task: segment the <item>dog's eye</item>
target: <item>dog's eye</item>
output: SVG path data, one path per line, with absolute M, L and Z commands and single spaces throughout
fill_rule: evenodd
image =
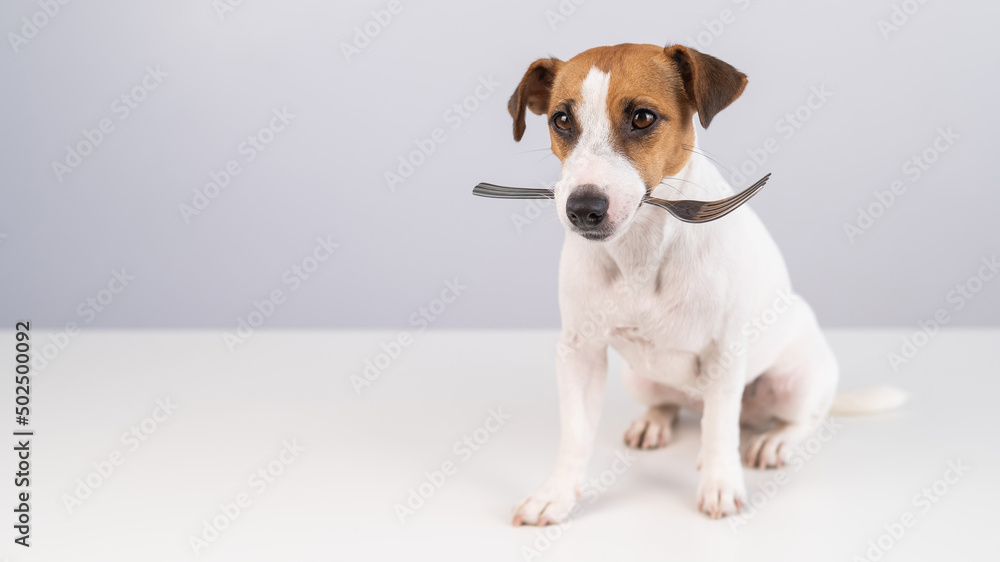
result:
M 558 112 L 553 116 L 552 121 L 555 127 L 563 131 L 569 131 L 571 128 L 571 122 L 569 117 L 566 113 L 562 112 Z
M 636 129 L 644 129 L 655 123 L 656 117 L 650 110 L 641 109 L 634 112 L 632 116 L 632 126 Z

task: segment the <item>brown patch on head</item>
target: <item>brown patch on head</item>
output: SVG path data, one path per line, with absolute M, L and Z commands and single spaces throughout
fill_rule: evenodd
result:
M 570 154 L 583 131 L 574 111 L 582 102 L 581 89 L 590 71 L 595 68 L 609 75 L 607 110 L 613 149 L 627 157 L 639 172 L 649 192 L 665 177 L 678 173 L 691 157 L 689 149 L 694 144 L 693 113 L 698 112 L 702 126 L 707 127 L 713 117 L 741 94 L 747 82 L 745 75 L 723 61 L 682 46 L 661 47 L 654 45 L 624 44 L 590 49 L 565 62 L 554 59 L 541 59 L 532 64 L 507 106 L 514 119 L 514 138 L 519 141 L 525 129 L 524 114 L 525 106 L 537 114 L 546 113 L 548 117 L 552 152 L 563 161 Z M 557 122 L 570 126 L 569 130 L 557 128 Z M 650 124 L 646 113 L 650 113 L 655 117 Z
M 667 57 L 663 48 L 653 45 L 624 44 L 612 47 L 601 47 L 586 51 L 568 61 L 559 72 L 552 88 L 551 109 L 559 109 L 566 101 L 577 102 L 583 82 L 593 68 L 609 74 L 607 109 L 613 145 L 633 163 L 649 190 L 659 184 L 663 177 L 679 173 L 691 154 L 684 148 L 694 144 L 692 121 L 694 106 L 688 99 L 682 77 L 674 61 Z M 576 138 L 552 132 L 552 151 L 563 159 L 572 149 Z M 634 127 L 634 118 L 649 111 L 656 118 L 642 129 Z

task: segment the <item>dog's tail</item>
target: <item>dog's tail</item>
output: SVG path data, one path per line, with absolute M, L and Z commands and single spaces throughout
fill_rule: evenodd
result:
M 900 389 L 890 386 L 878 386 L 845 392 L 838 392 L 834 399 L 831 410 L 831 415 L 846 416 L 869 415 L 891 410 L 899 407 L 908 399 L 908 395 Z

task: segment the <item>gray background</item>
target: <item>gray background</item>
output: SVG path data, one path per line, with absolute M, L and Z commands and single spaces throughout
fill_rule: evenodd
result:
M 623 42 L 686 43 L 728 61 L 750 75 L 745 95 L 700 133 L 700 144 L 730 169 L 738 169 L 771 136 L 780 146 L 750 181 L 770 170 L 774 178 L 753 203 L 783 249 L 795 283 L 828 326 L 912 326 L 945 307 L 954 325 L 999 325 L 1000 281 L 986 281 L 974 300 L 960 309 L 947 299 L 950 290 L 978 272 L 980 259 L 1000 251 L 996 175 L 1000 46 L 995 29 L 1000 7 L 996 2 L 929 1 L 885 39 L 877 22 L 892 17 L 894 2 L 850 0 L 827 5 L 787 1 L 643 2 L 563 1 L 564 21 L 549 21 L 560 2 L 408 2 L 361 52 L 346 60 L 342 48 L 387 2 L 246 1 L 221 18 L 209 1 L 69 3 L 16 52 L 9 40 L 41 7 L 33 1 L 0 4 L 0 27 L 9 41 L 0 49 L 0 182 L 0 319 L 30 318 L 44 326 L 235 328 L 270 291 L 284 289 L 286 299 L 267 320 L 267 327 L 367 328 L 404 326 L 454 278 L 468 288 L 432 322 L 434 328 L 556 327 L 556 266 L 563 233 L 550 206 L 518 230 L 511 217 L 533 215 L 530 203 L 491 201 L 470 196 L 476 181 L 529 186 L 558 179 L 558 162 L 550 153 L 543 118 L 530 117 L 524 141 L 514 144 L 505 102 L 528 64 L 540 56 L 567 58 L 589 47 Z M 203 212 L 186 224 L 178 208 L 233 158 L 244 169 Z M 106 117 L 116 128 L 77 168 L 58 181 L 51 165 Z M 843 228 L 898 178 L 908 189 L 864 234 L 849 242 Z M 296 292 L 282 281 L 282 273 L 311 254 L 316 238 L 329 236 L 341 246 Z M 390 191 L 384 175 L 438 127 L 447 138 L 406 181 Z M 251 163 L 237 152 L 241 142 L 267 124 L 275 107 L 296 116 Z M 950 128 L 960 137 L 916 182 L 904 173 L 903 164 L 932 144 L 939 128 Z M 148 65 L 170 74 L 124 121 L 111 108 L 114 99 L 141 83 Z M 787 140 L 776 127 L 821 85 L 834 94 Z M 500 84 L 457 128 L 444 112 L 474 94 L 481 77 Z M 122 268 L 136 279 L 93 316 L 79 312 Z

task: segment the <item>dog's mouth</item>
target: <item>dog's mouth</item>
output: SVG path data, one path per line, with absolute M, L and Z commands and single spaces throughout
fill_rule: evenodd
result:
M 610 231 L 604 230 L 599 231 L 576 231 L 579 235 L 588 240 L 596 242 L 600 242 L 606 240 L 611 237 L 613 233 Z

